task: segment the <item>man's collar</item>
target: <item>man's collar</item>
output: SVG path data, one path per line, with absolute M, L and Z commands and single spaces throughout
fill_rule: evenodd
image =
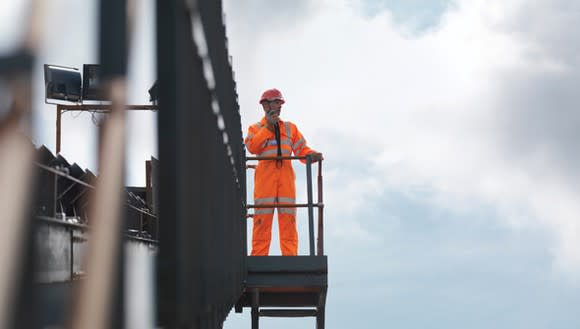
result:
M 267 120 L 265 116 L 260 120 L 260 124 L 263 126 L 265 126 L 267 122 Z M 280 119 L 279 120 L 280 123 L 284 123 L 284 121 Z

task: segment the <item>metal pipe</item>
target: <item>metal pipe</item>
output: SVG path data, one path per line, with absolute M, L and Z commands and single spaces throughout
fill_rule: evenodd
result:
M 140 235 L 142 235 L 144 231 L 143 228 L 144 224 L 143 226 L 144 219 L 143 221 L 143 213 L 140 213 L 139 216 L 139 229 L 138 231 Z
M 76 186 L 77 182 L 74 182 L 64 190 L 62 193 L 57 196 L 57 199 L 61 199 L 65 195 L 72 189 Z M 82 176 L 80 177 L 84 177 L 86 174 L 86 173 Z
M 149 216 L 153 218 L 157 218 L 157 215 L 154 214 L 140 208 L 138 208 L 132 205 L 127 203 L 126 206 L 142 214 Z
M 72 281 L 74 278 L 74 231 L 73 229 L 69 229 L 70 235 L 70 251 L 69 255 L 70 259 L 70 280 Z
M 311 170 L 312 164 L 312 159 L 309 155 L 306 160 L 307 187 L 308 216 L 309 230 L 309 236 L 310 256 L 314 256 L 314 233 L 313 210 L 313 199 L 312 174 Z
M 317 317 L 317 309 L 267 309 L 265 310 L 259 310 L 259 317 L 284 317 L 288 318 L 305 317 Z
M 52 211 L 53 209 L 52 213 L 53 217 L 56 217 L 57 209 L 57 202 L 58 184 L 58 176 L 55 174 L 53 177 L 53 188 Z
M 61 129 L 62 123 L 61 119 L 62 113 L 62 105 L 57 105 L 56 122 L 56 153 L 59 154 L 61 150 Z
M 92 105 L 88 104 L 76 105 L 58 104 L 56 108 L 65 111 L 87 111 L 106 112 L 110 112 L 112 108 L 112 104 L 96 104 Z M 158 105 L 122 105 L 122 109 L 129 110 L 145 110 L 154 111 L 158 110 Z
M 85 187 L 89 188 L 94 189 L 94 186 L 91 185 L 68 174 L 64 173 L 61 171 L 57 169 L 38 163 L 34 162 L 36 166 L 60 176 L 64 177 L 68 179 Z
M 70 202 L 72 204 L 76 203 L 79 198 L 83 196 L 86 192 L 87 190 L 88 192 L 88 189 L 84 189 L 76 195 Z
M 251 205 L 247 205 L 247 208 L 254 208 L 258 209 L 269 208 L 303 208 L 310 207 L 310 204 L 306 203 L 307 204 L 281 204 L 275 203 L 277 204 L 269 204 Z M 325 206 L 324 205 L 320 203 L 316 203 L 311 205 L 314 207 L 320 208 Z
M 322 256 L 324 253 L 324 244 L 323 221 L 323 192 L 322 169 L 322 160 L 318 162 L 318 177 L 317 181 L 318 185 L 317 189 L 318 191 L 318 203 L 321 205 L 318 209 L 318 239 L 317 252 L 318 256 Z
M 251 317 L 252 319 L 251 323 L 252 329 L 259 329 L 259 303 L 260 305 L 259 296 L 259 290 L 255 288 L 252 292 L 252 306 Z
M 248 157 L 245 159 L 250 160 L 271 160 L 269 161 L 276 160 L 303 160 L 308 158 L 310 156 L 306 155 L 308 156 L 282 156 L 278 157 L 278 156 L 273 157 L 269 156 L 264 156 Z

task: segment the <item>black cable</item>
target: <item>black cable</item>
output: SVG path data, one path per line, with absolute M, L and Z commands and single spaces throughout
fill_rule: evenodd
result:
M 274 127 L 275 129 L 275 136 L 277 144 L 277 156 L 280 157 L 282 156 L 281 147 L 281 141 L 280 132 L 279 123 L 277 122 Z M 282 163 L 282 160 L 278 159 L 277 161 L 276 159 L 276 165 L 278 168 L 281 167 Z

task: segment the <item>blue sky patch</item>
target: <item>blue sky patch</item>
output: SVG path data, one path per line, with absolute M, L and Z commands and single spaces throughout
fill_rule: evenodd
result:
M 431 29 L 437 26 L 445 12 L 453 8 L 455 4 L 453 0 L 431 0 L 427 1 L 421 0 L 363 0 L 363 13 L 368 16 L 372 17 L 386 10 L 390 12 L 395 23 L 401 25 L 415 33 L 420 33 Z

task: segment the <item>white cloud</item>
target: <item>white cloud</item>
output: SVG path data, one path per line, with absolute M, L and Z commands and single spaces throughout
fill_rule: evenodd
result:
M 258 23 L 246 22 L 243 30 L 235 29 L 244 18 L 239 16 L 228 22 L 228 32 L 238 83 L 244 128 L 260 117 L 256 101 L 262 89 L 275 85 L 283 91 L 287 99 L 283 116 L 297 123 L 313 146 L 327 154 L 327 167 L 339 172 L 341 166 L 351 164 L 349 156 L 357 153 L 359 166 L 372 168 L 365 180 L 356 174 L 330 178 L 326 183 L 332 188 L 341 187 L 340 192 L 331 192 L 327 199 L 339 198 L 337 213 L 363 210 L 365 206 L 360 197 L 374 194 L 373 186 L 396 188 L 402 191 L 411 191 L 416 188 L 430 191 L 425 201 L 458 212 L 474 211 L 485 205 L 496 210 L 506 225 L 515 228 L 543 225 L 558 237 L 554 250 L 557 267 L 571 273 L 580 271 L 580 228 L 577 224 L 580 195 L 575 173 L 563 162 L 575 160 L 561 156 L 570 150 L 573 140 L 552 139 L 564 117 L 540 138 L 522 138 L 528 152 L 522 153 L 519 145 L 510 145 L 510 136 L 533 119 L 524 102 L 512 109 L 505 101 L 528 97 L 517 88 L 529 82 L 529 75 L 535 76 L 539 90 L 550 87 L 551 80 L 542 79 L 571 73 L 578 78 L 577 56 L 567 49 L 577 49 L 579 36 L 571 23 L 580 21 L 578 8 L 566 1 L 473 1 L 458 1 L 457 8 L 444 14 L 438 27 L 414 38 L 405 37 L 398 32 L 387 12 L 368 18 L 353 12 L 350 1 L 325 1 L 298 23 L 268 31 Z M 578 101 L 569 97 L 561 106 L 578 109 Z M 548 117 L 552 108 L 545 106 L 536 110 Z M 546 30 L 540 29 L 541 21 L 554 23 Z M 506 124 L 506 114 L 518 124 Z M 230 1 L 226 1 L 227 18 L 237 14 L 227 12 Z M 330 134 L 342 138 L 324 138 Z M 579 137 L 571 132 L 568 138 Z

